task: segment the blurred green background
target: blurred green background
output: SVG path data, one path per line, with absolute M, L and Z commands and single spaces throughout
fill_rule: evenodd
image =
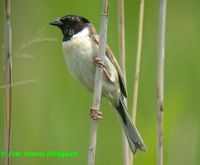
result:
M 12 45 L 13 65 L 13 83 L 17 85 L 13 87 L 13 104 L 11 150 L 16 151 L 72 151 L 79 152 L 79 157 L 55 158 L 11 158 L 11 165 L 51 165 L 60 164 L 78 165 L 86 164 L 90 130 L 90 120 L 88 112 L 92 102 L 92 95 L 73 79 L 66 68 L 61 47 L 61 40 L 62 36 L 59 30 L 47 24 L 54 19 L 67 14 L 77 14 L 87 17 L 99 30 L 100 16 L 102 4 L 101 0 L 62 0 L 58 1 L 48 0 L 22 0 L 11 2 L 13 37 Z M 189 0 L 175 1 L 169 0 L 167 8 L 165 83 L 164 161 L 166 165 L 198 165 L 200 161 L 200 130 L 199 116 L 200 112 L 200 37 L 200 0 Z M 145 10 L 141 73 L 139 91 L 139 109 L 137 119 L 137 125 L 148 147 L 148 153 L 138 152 L 135 161 L 135 165 L 156 165 L 156 159 L 156 73 L 157 39 L 159 0 L 145 1 Z M 96 165 L 121 165 L 123 162 L 121 130 L 117 117 L 107 100 L 103 100 L 101 110 L 104 114 L 104 119 L 99 122 L 97 148 Z M 127 77 L 128 98 L 129 113 L 131 110 L 133 85 L 138 25 L 138 13 L 139 1 L 130 1 L 125 2 L 126 29 Z M 4 0 L 0 4 L 1 15 L 0 20 L 0 44 L 1 48 L 0 71 L 0 151 L 3 151 L 4 115 L 4 90 L 2 86 L 4 82 L 4 29 Z M 118 52 L 117 1 L 110 1 L 108 33 L 108 43 L 118 59 Z M 2 157 L 0 157 L 0 164 L 2 164 Z

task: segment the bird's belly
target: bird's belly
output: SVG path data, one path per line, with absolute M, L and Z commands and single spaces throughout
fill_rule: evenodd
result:
M 89 37 L 81 37 L 79 38 L 75 38 L 69 41 L 65 42 L 63 42 L 63 48 L 65 59 L 66 62 L 69 69 L 69 70 L 75 79 L 76 79 L 84 86 L 90 91 L 93 92 L 94 88 L 94 83 L 96 68 L 94 61 L 95 58 L 97 54 L 98 49 L 97 45 L 93 43 Z M 114 72 L 110 72 L 113 82 L 110 81 L 103 77 L 102 90 L 102 95 L 112 99 L 113 92 L 114 93 L 119 93 L 118 75 L 114 67 L 111 63 L 108 58 L 105 58 L 105 64 L 109 64 L 107 69 L 112 71 Z
M 89 90 L 92 91 L 93 91 L 94 86 L 95 68 L 94 59 L 96 55 L 97 49 L 92 43 L 89 38 L 76 38 L 78 39 L 73 39 L 69 41 L 65 42 L 63 42 L 63 48 L 65 59 L 66 62 L 70 72 L 73 76 L 76 79 Z

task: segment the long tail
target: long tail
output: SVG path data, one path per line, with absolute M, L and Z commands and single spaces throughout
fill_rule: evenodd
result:
M 133 123 L 132 123 L 128 114 L 126 110 L 126 107 L 123 100 L 121 98 L 118 105 L 116 106 L 115 107 L 117 111 L 120 118 L 121 123 L 126 136 L 130 147 L 133 154 L 136 154 L 137 149 L 139 149 L 145 152 L 147 151 L 147 149 L 143 140 L 137 129 Z

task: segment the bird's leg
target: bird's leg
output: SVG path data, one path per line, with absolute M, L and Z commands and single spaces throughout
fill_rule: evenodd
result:
M 101 112 L 97 109 L 93 107 L 91 107 L 90 110 L 90 114 L 91 118 L 93 118 L 95 120 L 102 119 L 102 112 Z
M 102 59 L 96 57 L 94 61 L 97 66 L 102 67 L 103 67 L 103 71 L 105 78 L 109 81 L 113 83 L 114 81 L 113 80 L 106 69 L 105 65 Z

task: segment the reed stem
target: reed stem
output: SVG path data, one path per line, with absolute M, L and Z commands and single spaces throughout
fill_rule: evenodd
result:
M 165 35 L 166 17 L 166 8 L 167 4 L 166 0 L 160 0 L 159 22 L 158 29 L 158 43 L 157 70 L 157 144 L 158 149 L 157 152 L 157 164 L 159 165 L 163 165 L 163 124 L 164 124 L 163 117 L 163 113 L 164 109 L 163 105 L 164 99 L 164 65 L 165 47 Z
M 5 0 L 5 13 L 6 17 L 5 36 L 5 87 L 5 101 L 6 99 L 5 108 L 6 113 L 5 124 L 5 134 L 4 143 L 5 151 L 6 155 L 4 161 L 4 165 L 8 165 L 10 164 L 10 160 L 8 154 L 10 150 L 11 132 L 11 123 L 12 105 L 12 85 L 11 87 L 12 79 L 12 67 L 11 50 L 12 34 L 10 16 L 10 0 Z
M 104 62 L 106 46 L 107 36 L 107 32 L 108 14 L 109 4 L 109 0 L 103 0 L 103 7 L 101 17 L 100 36 L 99 47 L 98 51 L 97 58 L 101 59 L 102 63 Z M 102 66 L 98 66 L 97 68 L 96 66 L 96 73 L 95 78 L 94 91 L 92 108 L 98 110 L 98 112 L 100 108 L 101 96 L 102 86 L 103 72 L 103 68 Z M 94 165 L 95 163 L 96 144 L 97 138 L 97 126 L 98 120 L 96 120 L 92 119 L 91 124 L 90 142 L 89 146 L 88 155 L 88 165 Z
M 124 0 L 118 0 L 118 21 L 119 37 L 119 49 L 120 61 L 119 61 L 122 72 L 124 77 L 125 82 L 126 84 L 126 63 L 125 46 L 125 24 L 124 7 Z M 129 145 L 126 136 L 123 131 L 123 145 L 124 161 L 124 165 L 129 165 Z M 127 100 L 125 100 L 125 103 L 127 107 Z
M 133 90 L 132 113 L 132 120 L 135 125 L 136 123 L 136 119 L 138 106 L 138 101 L 139 85 L 140 70 L 141 60 L 142 43 L 143 30 L 143 26 L 144 12 L 144 0 L 140 0 L 139 9 L 139 14 L 138 37 L 138 41 L 136 58 L 135 73 L 134 85 Z M 130 164 L 132 165 L 134 163 L 133 160 L 133 156 L 130 152 Z

